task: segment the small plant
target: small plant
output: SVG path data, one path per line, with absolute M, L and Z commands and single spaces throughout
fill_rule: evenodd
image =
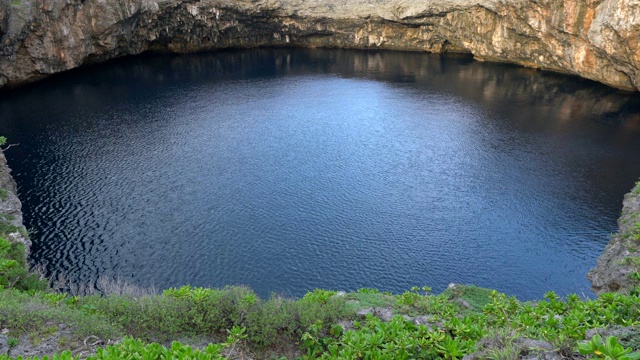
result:
M 8 337 L 7 342 L 9 348 L 12 348 L 16 347 L 19 343 L 19 339 L 14 337 Z
M 257 303 L 259 299 L 257 295 L 254 293 L 248 293 L 241 298 L 241 303 L 246 306 L 253 305 Z
M 190 294 L 193 301 L 197 303 L 199 303 L 205 300 L 211 293 L 211 289 L 209 289 L 198 287 L 200 288 L 195 288 L 191 290 Z
M 522 348 L 515 341 L 518 337 L 517 333 L 510 329 L 504 328 L 498 328 L 496 329 L 488 329 L 486 335 L 479 343 L 479 349 L 482 353 L 486 354 L 486 358 L 493 360 L 515 360 L 519 359 Z
M 619 344 L 617 338 L 613 336 L 608 336 L 604 344 L 600 335 L 596 334 L 592 338 L 591 340 L 578 344 L 578 349 L 581 355 L 591 355 L 594 359 L 617 360 L 636 360 L 640 359 L 640 352 L 635 352 L 630 348 L 625 348 Z
M 67 298 L 67 294 L 65 293 L 48 293 L 46 294 L 42 294 L 44 299 L 49 301 L 52 305 L 57 306 Z
M 416 291 L 416 292 L 420 290 L 423 291 L 425 295 L 427 295 L 432 292 L 432 288 L 428 286 L 423 286 L 418 289 L 418 287 L 412 287 L 412 291 Z
M 413 286 L 410 291 L 406 291 L 397 297 L 397 304 L 402 306 L 409 307 L 415 307 L 417 308 L 424 307 L 426 304 L 429 293 L 433 290 L 427 286 L 417 287 L 419 286 Z
M 236 326 L 231 329 L 226 331 L 228 335 L 226 342 L 222 345 L 225 347 L 231 347 L 230 353 L 232 353 L 235 348 L 239 343 L 247 338 L 246 329 L 247 328 Z
M 420 300 L 421 296 L 419 293 L 412 291 L 407 291 L 398 296 L 398 304 L 403 305 L 409 306 L 413 306 Z
M 436 348 L 438 352 L 443 358 L 448 359 L 458 359 L 462 358 L 466 354 L 473 352 L 473 347 L 471 342 L 462 340 L 458 337 L 454 338 L 447 336 L 443 341 L 436 344 Z
M 233 343 L 246 339 L 247 335 L 246 332 L 246 328 L 237 326 L 236 326 L 231 329 L 227 331 L 229 337 L 228 338 L 228 342 Z
M 501 348 L 493 349 L 488 350 L 486 357 L 491 360 L 516 360 L 520 358 L 520 348 L 513 344 L 508 344 Z
M 179 288 L 171 288 L 164 291 L 164 295 L 172 297 L 178 299 L 186 298 L 190 296 L 191 296 L 191 287 L 187 285 Z
M 361 288 L 357 290 L 357 293 L 364 294 L 377 294 L 381 292 L 377 289 L 373 288 Z
M 68 305 L 75 305 L 79 302 L 80 298 L 79 296 L 71 296 L 65 300 L 65 303 Z
M 327 304 L 330 298 L 337 294 L 337 291 L 333 291 L 321 289 L 316 289 L 311 292 L 308 292 L 303 298 L 303 300 L 320 303 L 323 304 Z
M 325 348 L 325 342 L 323 338 L 318 335 L 323 328 L 323 322 L 319 320 L 315 323 L 311 325 L 303 335 L 301 339 L 303 343 L 307 350 L 307 358 L 315 358 L 323 352 Z

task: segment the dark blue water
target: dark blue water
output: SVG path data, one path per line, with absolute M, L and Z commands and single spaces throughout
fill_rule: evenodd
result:
M 265 296 L 272 292 L 298 296 L 316 287 L 349 290 L 370 286 L 399 293 L 414 285 L 429 285 L 440 291 L 453 281 L 495 288 L 524 299 L 540 298 L 544 292 L 591 294 L 585 276 L 615 229 L 623 197 L 640 175 L 640 97 L 574 78 L 506 65 L 475 62 L 468 57 L 408 53 L 281 49 L 236 51 L 186 56 L 149 56 L 123 60 L 67 73 L 34 85 L 0 94 L 0 133 L 19 145 L 6 152 L 18 183 L 27 225 L 34 230 L 31 262 L 45 264 L 52 278 L 64 274 L 72 282 L 93 284 L 98 276 L 118 277 L 135 284 L 162 288 L 187 284 L 218 287 L 230 284 L 249 285 Z

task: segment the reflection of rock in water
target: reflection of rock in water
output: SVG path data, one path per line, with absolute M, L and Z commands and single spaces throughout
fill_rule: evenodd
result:
M 409 2 L 362 0 L 299 1 L 283 0 L 260 2 L 245 0 L 216 0 L 194 3 L 181 0 L 147 0 L 63 2 L 59 1 L 35 0 L 11 6 L 5 1 L 0 4 L 0 86 L 24 82 L 89 63 L 150 50 L 177 52 L 191 52 L 233 47 L 277 46 L 328 47 L 410 50 L 436 52 L 469 52 L 479 59 L 512 62 L 534 68 L 543 68 L 575 74 L 621 88 L 637 90 L 640 86 L 640 55 L 637 51 L 640 25 L 633 20 L 638 15 L 630 0 L 606 0 L 598 2 L 587 2 L 579 0 L 553 0 L 542 2 L 523 0 L 481 0 L 478 4 L 460 0 L 437 2 L 422 0 Z M 359 71 L 378 66 L 379 59 L 373 58 L 353 67 Z M 400 81 L 412 81 L 410 77 L 403 77 Z
M 272 67 L 273 74 L 290 74 L 310 68 L 349 77 L 363 77 L 393 83 L 414 83 L 416 87 L 447 89 L 462 97 L 490 103 L 499 101 L 502 108 L 511 106 L 517 113 L 523 104 L 537 106 L 553 118 L 563 121 L 583 121 L 587 119 L 620 123 L 633 127 L 640 121 L 640 98 L 633 93 L 621 92 L 580 79 L 531 69 L 476 62 L 466 55 L 427 55 L 412 53 L 341 51 L 326 51 L 319 49 L 291 52 L 287 50 L 257 50 L 247 52 L 224 52 L 208 55 L 205 62 L 201 57 L 177 56 L 171 73 L 178 74 L 186 69 L 192 72 L 188 75 L 195 80 L 213 72 L 234 75 L 239 73 L 253 71 L 251 64 L 259 63 Z M 306 65 L 295 69 L 288 65 L 293 61 Z M 527 117 L 526 113 L 519 116 Z
M 425 54 L 412 52 L 362 51 L 312 49 L 300 49 L 293 51 L 286 49 L 255 49 L 248 51 L 220 51 L 207 54 L 192 55 L 146 56 L 115 63 L 99 69 L 91 68 L 87 70 L 93 76 L 103 76 L 104 81 L 120 83 L 124 86 L 133 79 L 141 85 L 159 85 L 171 81 L 197 81 L 208 78 L 225 79 L 248 78 L 257 74 L 275 76 L 306 74 L 310 72 L 337 74 L 342 77 L 366 78 L 394 84 L 411 83 L 417 88 L 432 88 L 445 89 L 452 94 L 499 107 L 503 110 L 515 112 L 519 118 L 526 119 L 531 114 L 519 112 L 523 105 L 539 107 L 540 113 L 559 122 L 583 121 L 587 120 L 604 121 L 634 129 L 640 128 L 640 98 L 636 94 L 617 90 L 577 78 L 532 69 L 473 61 L 471 56 L 463 54 Z M 89 87 L 77 90 L 79 94 L 94 91 Z M 256 62 L 262 65 L 259 69 L 255 67 Z M 527 119 L 533 122 L 541 119 Z

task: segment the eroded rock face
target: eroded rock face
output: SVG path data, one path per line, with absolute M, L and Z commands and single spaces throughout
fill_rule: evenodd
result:
M 633 280 L 629 278 L 629 275 L 636 271 L 640 270 L 634 263 L 629 261 L 632 258 L 638 258 L 640 254 L 638 251 L 640 247 L 640 184 L 633 191 L 625 195 L 622 214 L 618 221 L 619 228 L 619 232 L 610 240 L 603 253 L 598 260 L 596 268 L 592 269 L 587 275 L 592 284 L 592 290 L 597 294 L 619 291 L 624 292 L 632 288 L 635 284 Z
M 513 62 L 527 66 L 571 73 L 624 89 L 638 90 L 640 86 L 638 67 L 640 60 L 640 0 L 416 0 L 410 1 L 388 0 L 13 0 L 0 0 L 0 86 L 19 84 L 85 64 L 150 50 L 183 53 L 233 47 L 286 46 L 392 49 L 437 52 L 453 51 L 473 53 L 480 60 Z
M 8 240 L 14 242 L 19 242 L 24 244 L 28 253 L 31 244 L 30 239 L 26 236 L 27 232 L 22 222 L 22 205 L 17 195 L 17 189 L 16 184 L 10 174 L 11 170 L 8 166 L 4 153 L 0 150 L 0 222 L 6 222 L 13 226 L 16 230 L 7 234 Z

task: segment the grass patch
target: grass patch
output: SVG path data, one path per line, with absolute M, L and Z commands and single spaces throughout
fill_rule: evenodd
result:
M 383 308 L 394 307 L 396 304 L 396 298 L 390 293 L 381 292 L 376 289 L 363 288 L 354 293 L 345 294 L 345 299 L 347 299 L 347 306 L 350 311 L 354 313 L 362 309 L 371 308 Z
M 627 265 L 633 266 L 635 268 L 640 268 L 640 256 L 633 256 L 631 257 L 627 257 L 622 260 L 622 264 Z
M 489 329 L 484 338 L 479 341 L 476 347 L 476 350 L 480 351 L 484 358 L 496 360 L 518 360 L 522 351 L 522 347 L 516 343 L 516 339 L 520 336 L 516 332 L 508 328 L 498 328 L 496 329 Z
M 87 312 L 77 308 L 71 307 L 59 302 L 54 302 L 43 293 L 32 294 L 12 289 L 6 289 L 0 292 L 0 327 L 11 331 L 12 336 L 17 337 L 27 334 L 32 338 L 41 338 L 54 332 L 59 324 L 63 323 L 71 326 L 79 339 L 83 339 L 90 335 L 98 336 L 103 339 L 113 339 L 123 336 L 122 329 L 108 321 L 105 316 L 95 313 Z
M 629 347 L 633 349 L 640 350 L 640 327 L 635 327 L 628 331 L 627 333 L 620 337 L 619 341 L 621 345 L 625 347 Z
M 487 304 L 491 303 L 491 295 L 493 290 L 470 285 L 463 285 L 457 284 L 453 287 L 448 288 L 441 294 L 447 297 L 451 301 L 456 301 L 456 299 L 460 299 L 471 305 L 473 311 L 477 312 L 481 312 Z

